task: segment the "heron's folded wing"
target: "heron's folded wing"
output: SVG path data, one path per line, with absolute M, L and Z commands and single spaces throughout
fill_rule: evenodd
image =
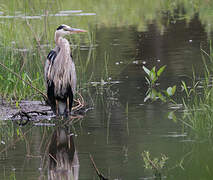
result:
M 44 74 L 46 86 L 47 88 L 48 82 L 50 79 L 48 77 L 48 72 L 49 72 L 51 67 L 54 62 L 54 61 L 58 54 L 60 50 L 60 48 L 58 47 L 56 47 L 52 50 L 51 50 L 47 56 L 46 62 L 45 63 Z

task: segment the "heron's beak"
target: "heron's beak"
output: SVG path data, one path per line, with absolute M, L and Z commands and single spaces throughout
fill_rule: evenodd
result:
M 74 28 L 72 28 L 68 31 L 70 31 L 70 33 L 75 33 L 88 32 L 86 30 Z

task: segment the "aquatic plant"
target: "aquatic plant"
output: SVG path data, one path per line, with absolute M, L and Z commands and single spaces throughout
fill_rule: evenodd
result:
M 174 103 L 176 102 L 170 97 L 173 96 L 175 94 L 176 90 L 176 85 L 172 86 L 174 87 L 169 87 L 165 90 L 158 89 L 156 88 L 157 84 L 157 80 L 158 80 L 165 69 L 166 67 L 166 65 L 165 65 L 161 67 L 157 71 L 155 66 L 150 70 L 144 66 L 143 65 L 143 69 L 147 75 L 147 77 L 145 76 L 146 81 L 149 87 L 146 93 L 146 97 L 144 98 L 144 102 L 145 102 L 149 99 L 153 100 L 154 101 L 158 99 L 159 99 L 164 102 L 171 101 Z
M 203 50 L 201 49 L 202 53 L 202 57 L 204 64 L 204 77 L 202 78 L 198 78 L 194 72 L 193 75 L 192 85 L 190 86 L 187 85 L 186 82 L 182 81 L 182 89 L 186 97 L 182 97 L 183 107 L 184 105 L 184 111 L 183 116 L 181 120 L 187 128 L 191 129 L 194 133 L 192 134 L 199 138 L 204 137 L 212 137 L 213 135 L 213 110 L 212 112 L 213 106 L 213 93 L 212 78 L 211 74 L 213 73 L 213 56 L 211 44 L 210 42 L 210 52 L 209 54 Z
M 166 162 L 168 159 L 168 157 L 167 156 L 163 154 L 162 153 L 160 157 L 158 157 L 152 158 L 149 151 L 144 151 L 142 154 L 145 169 L 153 171 L 155 178 L 160 180 L 162 177 L 163 169 L 165 168 Z
M 159 78 L 164 70 L 165 70 L 166 66 L 166 65 L 163 66 L 159 68 L 159 71 L 158 69 L 157 71 L 155 66 L 150 70 L 144 66 L 143 65 L 143 69 L 148 76 L 146 77 L 145 78 L 150 88 L 152 88 L 156 86 L 156 83 Z

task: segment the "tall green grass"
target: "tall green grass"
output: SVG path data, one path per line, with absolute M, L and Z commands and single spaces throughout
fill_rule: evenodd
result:
M 213 137 L 213 79 L 212 75 L 213 71 L 213 55 L 212 50 L 210 50 L 210 54 L 208 54 L 204 51 L 202 49 L 203 55 L 203 60 L 205 68 L 204 76 L 200 78 L 195 78 L 193 84 L 191 88 L 187 88 L 186 84 L 184 82 L 183 84 L 183 88 L 185 92 L 186 96 L 183 100 L 184 110 L 183 121 L 186 126 L 187 127 L 194 131 L 196 136 L 201 137 Z

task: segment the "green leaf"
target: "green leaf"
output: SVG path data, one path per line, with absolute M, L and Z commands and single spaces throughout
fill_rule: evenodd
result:
M 150 98 L 155 101 L 157 98 L 158 93 L 155 89 L 151 89 L 153 90 L 150 92 Z
M 156 76 L 155 72 L 151 71 L 150 72 L 150 78 L 152 81 L 153 82 L 157 81 L 156 80 Z
M 172 110 L 170 113 L 169 111 L 168 118 L 169 119 L 174 120 L 172 121 L 176 123 L 177 121 L 177 119 L 174 112 Z
M 166 67 L 166 65 L 162 66 L 157 72 L 157 76 L 159 77 L 162 73 Z
M 150 93 L 144 98 L 144 102 L 146 102 L 149 98 L 150 100 Z
M 151 71 L 156 72 L 156 67 L 154 66 L 151 70 Z
M 166 93 L 167 91 L 168 96 L 172 96 L 172 88 L 170 87 L 168 87 Z
M 172 95 L 174 95 L 176 91 L 176 86 L 175 84 L 172 88 Z
M 181 86 L 189 98 L 189 93 L 185 82 L 183 81 L 182 80 L 182 85 Z
M 20 107 L 19 106 L 19 102 L 17 100 L 16 102 L 16 108 Z
M 151 85 L 151 84 L 150 80 L 146 77 L 145 78 L 149 85 Z
M 159 97 L 161 101 L 166 102 L 166 97 L 163 96 L 161 92 L 158 92 L 158 97 Z
M 17 135 L 18 137 L 20 134 L 19 128 L 16 129 Z
M 144 66 L 143 67 L 143 68 L 146 73 L 146 74 L 150 76 L 150 70 Z

